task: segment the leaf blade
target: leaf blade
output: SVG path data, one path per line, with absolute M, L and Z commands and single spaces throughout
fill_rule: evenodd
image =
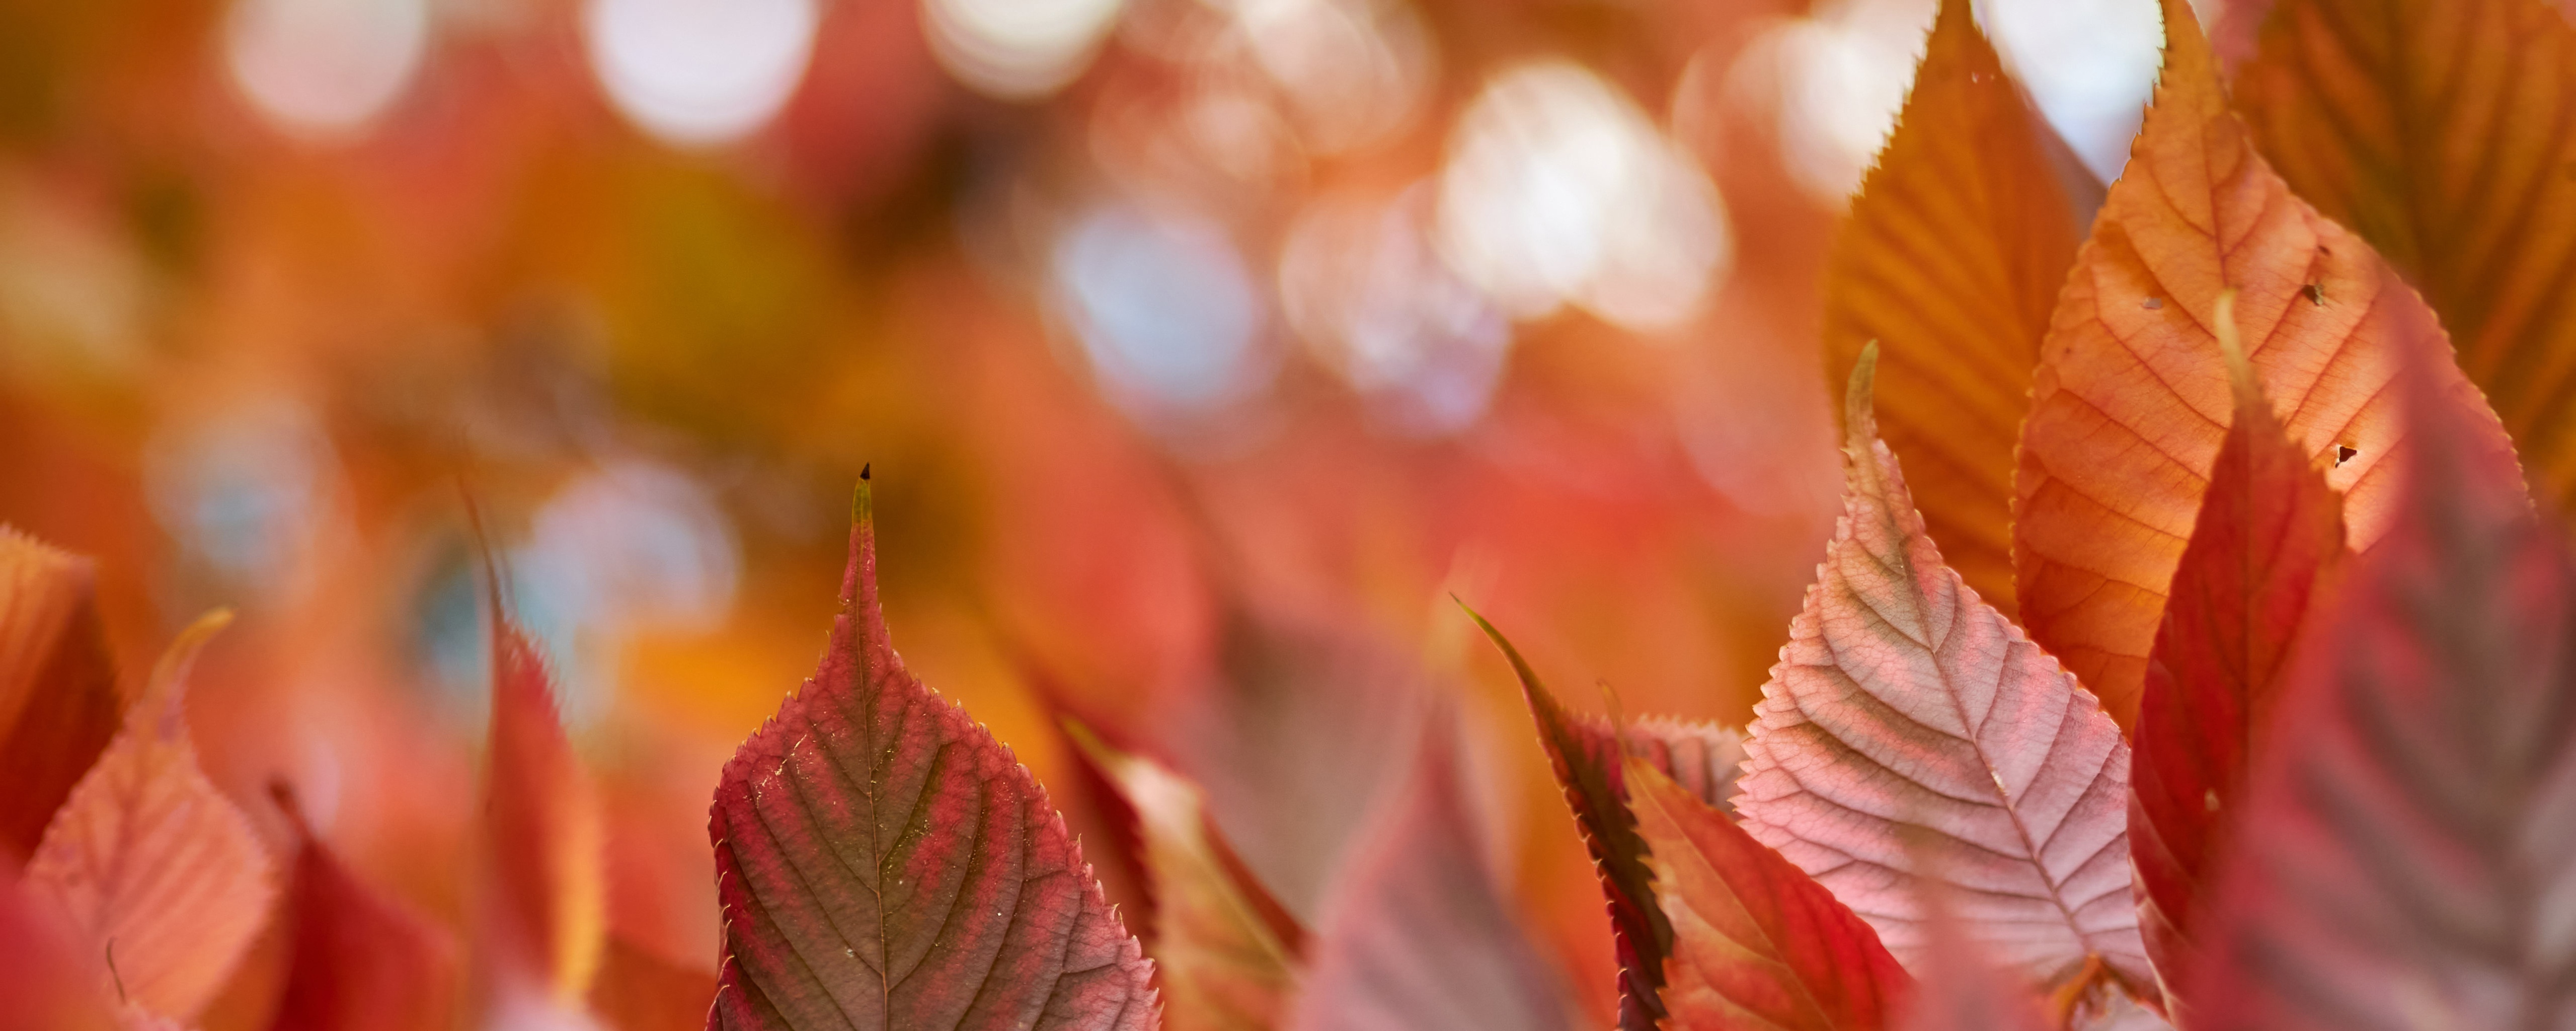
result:
M 123 707 L 103 638 L 94 595 L 95 574 L 91 563 L 0 525 L 0 783 L 11 787 L 0 795 L 0 850 L 22 863 L 34 852 L 52 816 L 117 732 Z
M 1639 835 L 1644 841 L 1673 933 L 1663 995 L 1674 1031 L 1729 1031 L 1779 1028 L 1801 1031 L 1873 1031 L 1887 1027 L 1915 984 L 1869 926 L 1814 879 L 1647 762 L 1632 756 L 1623 761 Z
M 2299 447 L 2330 468 L 2328 483 L 2344 493 L 2347 525 L 2356 548 L 2365 550 L 2385 532 L 2395 500 L 2391 456 L 2404 445 L 2398 406 L 2386 389 L 2397 369 L 2399 350 L 2427 311 L 2363 241 L 2298 200 L 2253 149 L 2243 126 L 2228 110 L 2213 57 L 2186 3 L 2167 0 L 2165 67 L 2127 169 L 2115 183 L 2059 299 L 2022 434 L 2015 484 L 2015 559 L 2024 626 L 2093 690 L 2123 727 L 2132 726 L 2148 652 L 2226 424 L 2230 394 L 2213 327 L 2218 296 L 2233 289 L 2249 359 Z M 2452 370 L 2449 388 L 2467 403 L 2476 390 Z M 2500 428 L 2489 429 L 2494 450 L 2510 450 Z
M 112 942 L 114 978 L 133 1002 L 159 1016 L 189 1021 L 213 999 L 266 919 L 275 894 L 272 864 L 242 813 L 209 781 L 198 765 L 181 706 L 188 676 L 204 644 L 231 619 L 220 611 L 201 619 L 181 634 L 158 665 L 146 694 L 127 715 L 125 725 L 56 814 L 24 875 L 32 890 L 61 907 L 104 966 Z
M 2188 968 L 2205 882 L 2224 850 L 2227 824 L 2240 804 L 2249 755 L 2279 696 L 2285 663 L 2311 612 L 2329 596 L 2346 553 L 2340 501 L 2305 452 L 2292 444 L 2248 367 L 2239 356 L 2230 363 L 2235 410 L 2225 442 L 2212 466 L 2211 483 L 2174 577 L 2171 598 L 2150 656 L 2134 743 L 2129 824 L 2146 945 L 2162 983 L 2176 989 Z
M 476 957 L 495 996 L 486 1005 L 507 1008 L 536 1006 L 576 1013 L 599 967 L 606 934 L 605 825 L 593 785 L 576 756 L 559 716 L 544 653 L 530 635 L 502 612 L 496 581 L 491 620 L 493 693 L 482 830 L 484 893 L 477 931 Z
M 878 602 L 872 521 L 864 483 L 858 497 L 840 614 L 817 672 L 729 761 L 711 807 L 710 826 L 726 928 L 724 957 L 710 1029 L 1102 1027 L 1138 1031 L 1159 1024 L 1148 963 L 1107 904 L 1041 786 L 979 724 L 907 673 L 891 647 Z M 951 935 L 951 912 L 970 913 L 970 926 Z M 997 913 L 999 928 L 974 915 Z M 1014 883 L 1028 873 L 1029 896 Z
M 2069 976 L 2093 956 L 2111 965 L 2134 992 L 2153 982 L 2129 898 L 2125 813 L 2127 746 L 2089 693 L 2007 619 L 1966 591 L 1922 529 L 1893 456 L 1877 441 L 1869 404 L 1871 362 L 1866 352 L 1853 377 L 1847 410 L 1846 508 L 1752 723 L 1737 808 L 1746 830 L 1808 871 L 1878 930 L 1890 949 L 1910 965 L 1921 960 L 1918 852 L 1939 861 L 1934 876 L 1958 892 L 1962 924 L 1999 958 L 2045 982 Z
M 444 932 L 358 878 L 312 831 L 289 795 L 279 788 L 280 800 L 300 838 L 291 894 L 292 958 L 271 1025 L 272 1031 L 434 1031 L 448 1026 L 458 984 L 457 946 Z
M 2235 98 L 2260 148 L 2294 190 L 2336 221 L 2354 228 L 2421 289 L 2455 342 L 2463 371 L 2488 395 L 2541 492 L 2563 507 L 2576 498 L 2576 436 L 2565 416 L 2576 399 L 2576 324 L 2561 298 L 2576 290 L 2576 182 L 2563 171 L 2576 160 L 2576 131 L 2566 120 L 2576 105 L 2576 30 L 2556 6 L 2541 0 L 2281 0 L 2261 26 L 2257 54 L 2238 71 Z
M 1881 349 L 1881 417 L 1888 445 L 1908 466 L 1929 533 L 1972 589 L 2009 616 L 2015 611 L 2010 508 L 2016 439 L 2052 306 L 2080 239 L 2079 228 L 2041 143 L 2048 130 L 2034 115 L 1970 14 L 1969 0 L 1943 0 L 1905 105 L 1836 238 L 1825 276 L 1824 336 L 1831 376 L 1845 376 L 1865 345 L 1875 341 Z

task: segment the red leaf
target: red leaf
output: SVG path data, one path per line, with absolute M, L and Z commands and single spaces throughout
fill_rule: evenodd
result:
M 1301 1031 L 1563 1031 L 1573 1014 L 1556 971 L 1540 958 L 1515 920 L 1491 870 L 1457 770 L 1454 717 L 1445 707 L 1431 710 L 1407 780 L 1376 814 L 1330 897 L 1316 934 L 1305 988 L 1290 1026 Z
M 486 890 L 478 933 L 478 958 L 495 994 L 486 1005 L 508 1008 L 536 1006 L 577 1012 L 598 966 L 605 925 L 604 826 L 594 788 L 578 762 L 559 720 L 543 655 L 526 633 L 502 615 L 497 591 L 492 603 L 493 690 L 484 831 Z
M 291 897 L 291 962 L 271 1031 L 436 1031 L 451 1026 L 451 1010 L 459 984 L 457 947 L 445 932 L 358 879 L 312 832 L 292 798 L 281 785 L 276 794 L 301 840 Z
M 245 818 L 199 769 L 182 708 L 186 680 L 200 648 L 231 619 L 225 612 L 202 618 L 180 636 L 157 666 L 146 694 L 128 713 L 123 728 L 55 816 L 25 873 L 35 894 L 63 908 L 100 964 L 94 976 L 120 983 L 123 995 L 154 1014 L 189 1021 L 216 995 L 267 918 L 275 893 L 271 863 Z
M 1040 784 L 987 731 L 903 669 L 880 613 L 868 488 L 859 487 L 842 603 L 817 674 L 736 752 L 715 794 L 710 822 L 725 924 L 724 955 L 710 1028 L 841 1029 L 1151 1028 L 1159 1023 L 1149 963 L 1108 904 Z
M 1876 932 L 1814 879 L 1643 759 L 1630 756 L 1623 765 L 1631 803 L 1673 934 L 1662 996 L 1671 1031 L 1874 1031 L 1889 1026 L 1891 1009 L 1912 989 L 1912 980 L 1882 945 Z
M 0 526 L 0 783 L 10 786 L 0 794 L 0 852 L 21 863 L 31 855 L 53 815 L 117 731 L 122 708 L 113 665 L 107 654 L 94 598 L 94 572 L 90 562 Z
M 1560 786 L 1595 863 L 1605 893 L 1619 957 L 1620 1026 L 1628 1031 L 1652 1031 L 1667 1014 L 1660 997 L 1675 933 L 1657 901 L 1655 883 L 1646 864 L 1647 847 L 1630 812 L 1620 735 L 1606 720 L 1570 713 L 1553 697 L 1514 646 L 1482 616 L 1467 612 L 1502 651 L 1517 675 Z M 1637 757 L 1670 778 L 1679 778 L 1700 802 L 1726 812 L 1743 751 L 1739 734 L 1714 725 L 1655 720 L 1627 728 L 1625 754 Z
M 2040 980 L 2058 981 L 2098 956 L 2137 989 L 2153 984 L 2131 900 L 2125 825 L 2127 747 L 2091 695 L 2008 620 L 1965 590 L 1924 531 L 1893 455 L 1877 439 L 1871 405 L 1873 355 L 1867 351 L 1854 371 L 1847 406 L 1846 509 L 1757 709 L 1736 806 L 1747 831 L 1812 874 L 1878 929 L 1888 946 L 1911 965 L 1924 958 L 1914 865 L 1905 838 L 1916 827 L 1940 869 L 1930 875 L 1955 887 L 1966 932 L 2006 962 Z
M 2428 343 L 2404 390 L 2414 443 L 2397 521 L 2378 548 L 2364 554 L 2312 642 L 2294 654 L 2274 733 L 2263 741 L 2234 847 L 2223 861 L 2203 959 L 2187 975 L 2184 1018 L 2195 1031 L 2565 1027 L 2576 1018 L 2576 959 L 2568 952 L 2569 898 L 2576 898 L 2576 563 L 2561 530 L 2534 518 L 2516 475 L 2486 460 L 2480 420 L 2437 396 L 2433 370 L 2450 365 Z
M 2160 979 L 2177 988 L 2186 968 L 2204 877 L 2224 848 L 2226 821 L 2240 801 L 2250 748 L 2276 702 L 2286 660 L 2314 605 L 2325 598 L 2346 551 L 2339 499 L 2305 451 L 2292 443 L 2234 342 L 2232 302 L 2218 305 L 2218 336 L 2229 349 L 2236 411 L 2170 592 L 2170 600 L 2148 664 L 2134 746 L 2129 838 L 2140 891 L 2142 930 Z

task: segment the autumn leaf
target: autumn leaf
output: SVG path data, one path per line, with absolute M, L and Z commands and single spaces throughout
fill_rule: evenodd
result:
M 217 611 L 184 630 L 155 668 L 145 696 L 127 713 L 123 727 L 55 816 L 24 875 L 32 893 L 65 912 L 97 963 L 95 981 L 153 1014 L 179 1021 L 192 1020 L 216 994 L 266 920 L 275 894 L 272 864 L 242 813 L 209 781 L 198 765 L 182 706 L 188 675 L 203 645 L 230 621 L 230 614 Z
M 1881 345 L 1881 415 L 1887 444 L 1909 469 L 1930 535 L 1972 589 L 2009 616 L 2015 607 L 2010 522 L 2014 447 L 2050 312 L 2081 234 L 2043 147 L 2044 127 L 1971 17 L 1969 0 L 1943 0 L 1905 106 L 1835 241 L 1825 278 L 1825 346 L 1831 372 L 1844 375 L 1869 342 Z
M 709 1006 L 718 986 L 714 972 L 673 962 L 612 933 L 603 948 L 601 965 L 591 987 L 590 1001 L 592 1012 L 610 1031 L 701 1031 L 708 1026 Z
M 573 751 L 560 722 L 543 654 L 522 628 L 503 615 L 497 580 L 490 604 L 493 654 L 491 727 L 483 825 L 484 886 L 476 955 L 493 995 L 485 1004 L 506 1010 L 529 1006 L 576 1013 L 596 971 L 605 934 L 605 830 L 594 789 Z
M 1918 847 L 1939 861 L 1938 878 L 1956 889 L 1965 932 L 2002 961 L 2042 982 L 2062 981 L 2097 956 L 2137 990 L 2153 984 L 2131 902 L 2125 826 L 2128 748 L 2090 694 L 2006 618 L 1965 590 L 1924 531 L 1894 457 L 1877 438 L 1870 402 L 1874 354 L 1866 350 L 1852 377 L 1846 413 L 1846 508 L 1751 724 L 1737 805 L 1745 830 L 1816 877 L 1873 926 L 1909 967 L 1923 960 L 1917 869 L 1905 837 L 1910 826 L 1927 836 Z
M 0 783 L 10 787 L 0 794 L 0 852 L 23 863 L 37 846 L 48 822 L 118 729 L 122 708 L 113 665 L 107 654 L 94 598 L 94 571 L 90 563 L 0 525 Z
M 1926 942 L 1921 968 L 1923 980 L 1905 1008 L 1904 1020 L 1894 1025 L 1904 1031 L 2049 1031 L 2051 1026 L 2022 980 L 1995 966 L 1984 949 L 1966 931 L 1955 912 L 1955 899 L 1945 891 L 1935 891 L 1925 901 L 1928 918 L 1923 932 Z
M 2251 147 L 2244 127 L 2228 110 L 2207 43 L 2182 0 L 2164 0 L 2167 40 L 2163 71 L 2127 168 L 2115 183 L 2059 299 L 2035 378 L 2016 474 L 2015 549 L 2021 619 L 2034 640 L 2062 659 L 2124 727 L 2133 724 L 2147 656 L 2233 406 L 2213 327 L 2218 297 L 2232 289 L 2248 358 L 2299 450 L 2330 468 L 2327 482 L 2345 495 L 2345 518 L 2354 547 L 2365 550 L 2385 532 L 2395 499 L 2391 465 L 2404 434 L 2395 399 L 2385 390 L 2409 334 L 2436 332 L 2420 299 L 2393 277 L 2363 241 L 2295 198 Z M 2458 403 L 2480 411 L 2496 453 L 2510 447 L 2456 369 L 2443 372 Z
M 2234 844 L 2223 861 L 2202 955 L 2184 981 L 2185 1024 L 2195 1031 L 2563 1027 L 2576 1012 L 2576 956 L 2568 952 L 2569 898 L 2576 897 L 2576 570 L 2562 531 L 2534 517 L 2517 476 L 2479 461 L 2485 425 L 2447 404 L 2429 372 L 2416 373 L 2401 394 L 2417 414 L 2403 507 L 2381 546 L 2361 558 L 2311 644 L 2295 651 L 2272 734 L 2263 740 Z M 2436 351 L 2421 366 L 2449 366 Z
M 1207 816 L 1203 795 L 1195 785 L 1153 761 L 1115 749 L 1077 723 L 1067 729 L 1089 762 L 1100 770 L 1137 814 L 1143 863 L 1154 894 L 1155 928 L 1150 951 L 1160 976 L 1165 1026 L 1173 1031 L 1266 1031 L 1283 1026 L 1298 987 L 1302 933 L 1216 834 Z
M 9 878 L 0 878 L 0 958 L 0 1001 L 0 1031 L 105 1031 L 115 1025 L 106 1001 L 112 997 L 92 972 L 74 933 L 51 918 L 50 905 Z
M 459 981 L 457 946 L 445 932 L 358 878 L 313 832 L 291 794 L 281 785 L 273 790 L 300 841 L 289 898 L 291 961 L 270 1031 L 437 1031 L 449 1027 Z
M 1569 713 L 1552 695 L 1515 647 L 1484 617 L 1468 609 L 1468 614 L 1506 656 L 1519 680 L 1550 761 L 1597 868 L 1607 900 L 1620 962 L 1621 1027 L 1630 1031 L 1652 1031 L 1668 1013 L 1660 998 L 1675 933 L 1659 904 L 1625 783 L 1625 756 L 1634 756 L 1682 785 L 1703 803 L 1725 813 L 1743 753 L 1739 734 L 1713 725 L 1650 720 L 1615 730 L 1607 720 Z
M 1076 1028 L 1140 1030 L 1159 1025 L 1150 964 L 1107 903 L 1042 787 L 991 734 L 907 672 L 892 647 L 879 606 L 869 491 L 859 487 L 841 605 L 817 673 L 726 764 L 709 820 L 725 924 L 723 964 L 709 1027 L 731 1029 Z
M 1646 760 L 1632 755 L 1621 763 L 1635 822 L 1672 935 L 1661 992 L 1670 1031 L 1873 1031 L 1891 1026 L 1893 1011 L 1913 988 L 1912 980 L 1882 944 L 1877 933 L 1822 885 Z
M 1339 879 L 1312 941 L 1309 971 L 1290 1026 L 1298 1031 L 1563 1031 L 1574 1014 L 1558 973 L 1539 956 L 1514 917 L 1490 864 L 1460 776 L 1454 712 L 1436 705 L 1423 724 L 1423 736 L 1402 782 L 1374 816 Z
M 2133 753 L 2130 846 L 2138 875 L 2142 930 L 2157 972 L 2168 987 L 2178 987 L 2188 963 L 2204 878 L 2224 848 L 2226 825 L 2240 801 L 2251 748 L 2277 701 L 2286 660 L 2310 614 L 2327 596 L 2345 553 L 2341 503 L 2306 453 L 2292 444 L 2235 343 L 2231 297 L 2221 296 L 2217 333 L 2227 351 L 2235 409 L 2198 516 L 2172 582 L 2171 595 L 2147 670 Z
M 2280 0 L 2262 26 L 2257 56 L 2238 71 L 2235 97 L 2261 151 L 2298 194 L 2369 241 L 2422 290 L 2454 341 L 2463 371 L 2489 396 L 2541 492 L 2563 508 L 2576 499 L 2576 421 L 2567 417 L 2576 396 L 2576 322 L 2565 305 L 2576 284 L 2576 179 L 2567 172 L 2576 159 L 2576 34 L 2563 7 L 2545 0 Z

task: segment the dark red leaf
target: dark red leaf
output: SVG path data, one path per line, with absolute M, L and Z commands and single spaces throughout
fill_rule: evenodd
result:
M 2139 881 L 2142 932 L 2160 980 L 2177 987 L 2187 964 L 2205 876 L 2224 847 L 2226 822 L 2240 804 L 2250 747 L 2274 707 L 2291 647 L 2346 556 L 2341 503 L 2307 453 L 2292 442 L 2241 354 L 2230 354 L 2235 413 L 2171 588 L 2164 620 L 2151 651 L 2133 749 L 2130 845 Z M 2235 348 L 2231 302 L 2219 304 L 2219 338 Z
M 13 861 L 24 862 L 32 855 L 52 816 L 113 737 L 121 722 L 122 704 L 94 602 L 94 573 L 90 561 L 55 549 L 0 526 L 0 785 L 0 851 Z
M 498 598 L 493 601 L 492 640 L 494 655 L 490 750 L 483 827 L 487 883 L 476 957 L 494 995 L 486 1004 L 508 1009 L 535 1005 L 560 1012 L 577 1012 L 598 966 L 605 925 L 605 829 L 594 788 L 573 752 L 558 715 L 543 654 L 525 632 L 501 614 Z
M 2576 563 L 2561 530 L 2534 518 L 2518 476 L 2479 444 L 2484 416 L 2437 392 L 2435 370 L 2450 364 L 2427 334 L 2401 379 L 2412 452 L 2394 525 L 2362 559 L 2313 638 L 2295 653 L 2272 733 L 2262 739 L 2234 847 L 2222 861 L 2202 959 L 2187 975 L 2180 1018 L 2195 1031 L 2560 1028 L 2576 1023 L 2576 955 L 2568 947 L 2576 885 Z
M 710 1029 L 1144 1029 L 1159 1024 L 1150 965 L 1108 904 L 1042 787 L 991 734 L 907 672 L 893 649 L 880 611 L 868 489 L 861 484 L 841 605 L 816 675 L 736 752 L 715 793 L 710 822 L 725 928 L 723 961 Z
M 1668 1013 L 1660 999 L 1674 932 L 1658 902 L 1626 787 L 1620 735 L 1607 720 L 1568 712 L 1552 695 L 1520 653 L 1492 624 L 1470 609 L 1469 614 L 1506 656 L 1520 682 L 1556 776 L 1602 879 L 1619 959 L 1620 1026 L 1628 1031 L 1652 1031 Z M 1703 803 L 1731 813 L 1730 795 L 1744 753 L 1737 733 L 1714 725 L 1656 720 L 1627 728 L 1625 751 L 1679 782 Z
M 290 795 L 281 786 L 277 795 L 301 841 L 290 898 L 291 963 L 271 1028 L 275 1031 L 437 1031 L 451 1026 L 458 980 L 457 946 L 443 931 L 358 879 L 310 830 Z

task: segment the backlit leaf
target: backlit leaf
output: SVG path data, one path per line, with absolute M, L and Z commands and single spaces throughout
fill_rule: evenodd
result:
M 2021 619 L 2034 640 L 2062 659 L 2124 727 L 2133 722 L 2149 649 L 2233 406 L 2213 328 L 2218 297 L 2232 289 L 2248 358 L 2297 447 L 2330 469 L 2327 481 L 2346 496 L 2345 518 L 2353 545 L 2365 550 L 2385 532 L 2394 501 L 2392 467 L 2403 434 L 2395 399 L 2386 391 L 2402 339 L 2430 322 L 2420 298 L 2393 277 L 2365 242 L 2298 200 L 2253 150 L 2243 125 L 2229 112 L 2208 45 L 2182 0 L 2165 0 L 2167 35 L 2163 72 L 2126 169 L 2112 189 L 2061 295 L 2036 375 L 2016 473 L 2015 548 Z M 2453 369 L 2443 374 L 2464 406 L 2485 407 Z M 2509 447 L 2488 415 L 2493 448 Z
M 2196 522 L 2172 582 L 2172 594 L 2151 655 L 2134 743 L 2129 824 L 2146 945 L 2162 981 L 2177 988 L 2186 969 L 2205 877 L 2224 848 L 2226 824 L 2240 801 L 2251 747 L 2275 706 L 2287 657 L 2314 607 L 2326 598 L 2345 552 L 2340 503 L 2307 453 L 2293 445 L 2240 355 L 2230 363 L 2235 410 Z M 2221 340 L 2233 344 L 2231 300 L 2220 304 Z
M 52 816 L 117 731 L 122 705 L 112 664 L 106 652 L 94 598 L 94 573 L 90 561 L 54 549 L 6 527 L 0 527 L 0 783 L 9 787 L 0 793 L 0 852 L 21 863 L 33 852 Z
M 97 962 L 93 976 L 154 1015 L 189 1021 L 212 1000 L 267 919 L 275 894 L 272 864 L 242 813 L 211 783 L 199 767 L 182 706 L 189 671 L 203 645 L 231 619 L 221 612 L 204 617 L 181 634 L 157 666 L 146 694 L 127 714 L 124 725 L 54 818 L 24 875 L 34 894 L 65 911 Z
M 605 830 L 594 788 L 577 759 L 559 719 L 545 658 L 526 631 L 501 614 L 498 597 L 492 601 L 493 680 L 489 765 L 485 788 L 484 835 L 486 889 L 477 956 L 498 995 L 489 1003 L 509 1009 L 529 1005 L 576 1012 L 598 966 L 605 930 Z
M 2576 323 L 2568 303 L 2576 288 L 2576 122 L 2576 34 L 2562 6 L 2543 0 L 2279 0 L 2261 29 L 2258 55 L 2239 70 L 2235 98 L 2265 156 L 2296 191 L 2326 215 L 2356 230 L 2421 289 L 2455 342 L 2461 368 L 2490 398 L 2541 492 L 2565 509 L 2576 493 Z
M 732 1029 L 1145 1029 L 1159 1025 L 1150 965 L 1108 904 L 1042 787 L 990 733 L 906 671 L 891 644 L 879 605 L 869 491 L 861 484 L 841 602 L 817 673 L 734 755 L 715 793 L 710 822 L 725 929 L 720 983 L 708 1027 Z
M 281 790 L 277 794 L 301 841 L 288 902 L 292 959 L 270 1031 L 440 1031 L 451 1026 L 460 972 L 456 945 L 445 932 L 359 879 L 307 826 L 292 797 Z
M 1598 870 L 1607 901 L 1620 962 L 1621 1026 L 1629 1031 L 1651 1031 L 1667 1013 L 1660 999 L 1674 932 L 1657 900 L 1654 880 L 1645 862 L 1646 844 L 1630 811 L 1623 755 L 1636 757 L 1679 782 L 1704 804 L 1726 813 L 1743 755 L 1740 734 L 1712 724 L 1687 724 L 1669 720 L 1649 720 L 1626 727 L 1624 735 L 1604 719 L 1568 712 L 1552 695 L 1514 646 L 1487 620 L 1470 610 L 1469 614 L 1506 656 L 1521 684 L 1551 764 Z
M 1631 756 L 1622 763 L 1637 833 L 1652 853 L 1647 857 L 1672 936 L 1662 997 L 1672 1031 L 1870 1031 L 1891 1026 L 1893 1012 L 1914 985 L 1875 931 L 1814 879 L 1643 759 Z
M 93 973 L 93 964 L 75 935 L 52 918 L 51 905 L 11 880 L 0 885 L 0 978 L 0 1031 L 105 1031 L 115 1025 L 108 1004 L 113 989 Z
M 2082 235 L 2041 144 L 2047 132 L 1970 16 L 1970 0 L 1943 0 L 1903 111 L 1838 236 L 1825 277 L 1825 340 L 1830 371 L 1844 375 L 1866 344 L 1881 345 L 1880 412 L 1887 444 L 1907 467 L 1930 534 L 1970 587 L 2008 616 L 2015 608 L 2009 521 L 2014 447 L 2051 309 Z
M 1751 724 L 1737 808 L 1746 830 L 1816 877 L 1878 930 L 1888 947 L 1911 967 L 1924 959 L 1916 864 L 1906 840 L 1910 828 L 1955 894 L 1965 932 L 1998 959 L 2042 982 L 2065 980 L 2097 956 L 2135 988 L 2152 984 L 2131 899 L 2125 827 L 2128 747 L 2089 693 L 2006 618 L 1976 598 L 1944 564 L 1910 501 L 1897 461 L 1877 439 L 1871 407 L 1872 356 L 1866 351 L 1853 376 L 1846 413 L 1846 508 Z
M 1435 707 L 1404 779 L 1373 818 L 1328 900 L 1310 950 L 1311 965 L 1290 1026 L 1301 1031 L 1563 1031 L 1573 1013 L 1557 971 L 1541 958 L 1516 920 L 1492 870 L 1457 767 L 1454 717 Z
M 2517 477 L 2480 461 L 2482 424 L 2442 402 L 2423 374 L 2403 392 L 2418 413 L 2404 506 L 2382 545 L 2361 558 L 2310 645 L 2295 652 L 2273 733 L 2263 740 L 2234 846 L 2223 860 L 2203 953 L 2184 982 L 2185 1024 L 2196 1031 L 2566 1027 L 2576 1020 L 2576 914 L 2576 710 L 2576 562 L 2561 531 L 2534 518 Z M 2435 350 L 2424 364 L 2448 366 Z
M 1209 822 L 1199 788 L 1153 761 L 1114 749 L 1077 724 L 1072 735 L 1090 761 L 1104 773 L 1136 813 L 1142 842 L 1142 861 L 1154 894 L 1155 927 L 1150 951 L 1161 979 L 1165 1026 L 1173 1031 L 1265 1031 L 1283 1026 L 1299 980 L 1299 940 L 1281 932 L 1287 917 L 1231 855 Z

